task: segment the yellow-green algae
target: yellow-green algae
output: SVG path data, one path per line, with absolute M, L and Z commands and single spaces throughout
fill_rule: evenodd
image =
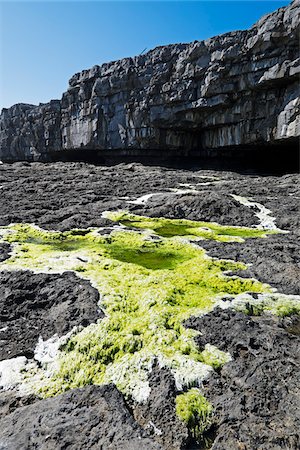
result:
M 194 438 L 198 440 L 203 434 L 211 425 L 212 421 L 213 407 L 201 393 L 198 388 L 192 388 L 185 393 L 181 394 L 176 397 L 176 411 L 177 415 L 182 421 L 186 423 L 192 434 Z
M 249 315 L 258 316 L 267 313 L 281 317 L 291 316 L 292 314 L 300 315 L 300 296 L 296 295 L 287 295 L 279 293 L 265 293 L 256 295 L 255 298 L 248 294 L 241 294 L 235 297 L 230 303 L 232 307 L 237 310 Z
M 48 382 L 42 395 L 48 396 L 89 384 L 99 384 L 114 382 L 121 391 L 139 401 L 143 401 L 149 394 L 148 374 L 155 359 L 172 370 L 179 389 L 200 382 L 213 368 L 217 368 L 230 359 L 229 355 L 210 345 L 200 352 L 192 339 L 198 332 L 183 327 L 182 322 L 192 316 L 208 312 L 224 294 L 236 295 L 246 292 L 267 293 L 271 288 L 255 280 L 229 276 L 224 272 L 245 269 L 245 264 L 208 258 L 204 250 L 182 237 L 184 228 L 188 235 L 221 240 L 264 236 L 265 232 L 248 228 L 228 227 L 200 222 L 168 220 L 143 218 L 126 216 L 126 226 L 151 229 L 152 233 L 139 232 L 131 230 L 113 231 L 110 235 L 102 236 L 94 229 L 60 232 L 46 231 L 29 224 L 18 224 L 2 228 L 3 240 L 14 244 L 14 251 L 9 259 L 0 264 L 0 269 L 28 269 L 38 272 L 60 272 L 72 270 L 82 277 L 91 281 L 101 294 L 101 306 L 105 311 L 107 317 L 98 323 L 89 326 L 71 338 L 64 347 L 59 360 L 59 370 Z M 171 237 L 156 237 L 153 233 L 159 234 L 157 223 L 169 228 L 161 233 Z
M 126 211 L 111 212 L 108 211 L 102 214 L 109 219 L 118 222 L 124 226 L 132 228 L 133 227 L 139 229 L 149 229 L 159 236 L 164 237 L 185 236 L 206 239 L 210 239 L 223 242 L 237 241 L 242 242 L 247 238 L 251 238 L 266 237 L 267 234 L 273 234 L 277 232 L 273 230 L 257 229 L 254 229 L 246 227 L 228 226 L 220 225 L 216 223 L 193 221 L 185 219 L 151 218 L 132 214 Z

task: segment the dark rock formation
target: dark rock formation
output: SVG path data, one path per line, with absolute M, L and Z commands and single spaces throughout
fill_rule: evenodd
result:
M 188 440 L 188 431 L 186 425 L 179 420 L 175 412 L 175 398 L 178 393 L 176 388 L 174 379 L 168 368 L 160 369 L 155 366 L 149 377 L 149 381 L 151 389 L 149 397 L 144 404 L 134 404 L 134 416 L 137 421 L 147 432 L 151 436 L 166 449 L 179 450 L 186 447 Z
M 123 154 L 133 153 L 150 154 L 151 150 L 163 149 L 166 155 L 171 150 L 211 155 L 223 148 L 266 143 L 286 143 L 300 135 L 299 114 L 299 88 L 297 76 L 299 72 L 299 0 L 294 0 L 291 4 L 263 17 L 249 30 L 231 32 L 199 42 L 195 41 L 189 44 L 175 44 L 156 48 L 146 54 L 94 67 L 76 74 L 70 80 L 68 90 L 61 99 L 37 106 L 20 104 L 2 111 L 0 122 L 0 160 L 47 160 L 60 157 L 59 153 L 82 152 L 86 155 L 123 150 Z
M 230 194 L 238 194 L 258 201 L 271 210 L 271 215 L 276 216 L 276 225 L 290 233 L 270 236 L 266 239 L 251 239 L 242 244 L 202 241 L 201 245 L 214 257 L 237 260 L 252 264 L 247 270 L 242 272 L 241 276 L 252 276 L 270 284 L 285 293 L 300 293 L 299 245 L 300 239 L 299 175 L 276 177 L 243 176 L 229 172 L 166 169 L 161 167 L 146 167 L 139 164 L 121 165 L 113 167 L 102 167 L 79 163 L 32 164 L 26 163 L 15 163 L 0 166 L 1 203 L 0 218 L 0 226 L 18 222 L 31 222 L 47 229 L 67 230 L 76 227 L 107 226 L 109 221 L 101 217 L 101 213 L 106 210 L 128 209 L 138 214 L 157 217 L 184 218 L 195 220 L 213 221 L 226 225 L 253 226 L 259 224 L 255 209 L 244 206 L 232 198 Z M 146 194 L 157 193 L 144 204 L 133 204 L 128 202 Z M 3 244 L 0 248 L 0 257 L 4 258 L 8 256 L 9 246 Z M 174 195 L 172 188 L 196 190 Z M 78 279 L 74 277 L 76 284 Z
M 212 221 L 232 225 L 257 225 L 260 221 L 255 215 L 259 209 L 242 205 L 230 195 L 235 194 L 252 199 L 270 209 L 277 225 L 290 233 L 271 235 L 264 239 L 249 239 L 242 243 L 226 243 L 203 241 L 199 243 L 212 256 L 253 263 L 242 275 L 255 277 L 270 284 L 282 293 L 300 293 L 299 254 L 300 230 L 299 175 L 272 176 L 242 175 L 230 172 L 188 169 L 171 169 L 134 164 L 103 167 L 80 163 L 31 164 L 19 163 L 0 165 L 1 206 L 0 211 L 0 226 L 16 222 L 31 222 L 48 229 L 64 230 L 76 227 L 111 226 L 111 222 L 101 217 L 102 211 L 126 208 L 138 214 Z M 279 319 L 247 316 L 243 314 L 219 309 L 203 317 L 189 320 L 186 325 L 202 331 L 197 343 L 201 348 L 206 342 L 230 352 L 234 359 L 205 383 L 205 394 L 216 408 L 213 450 L 244 450 L 260 448 L 264 450 L 296 450 L 299 446 L 299 422 L 297 381 L 298 373 L 299 323 L 296 318 Z M 189 448 L 187 429 L 174 415 L 176 388 L 170 371 L 156 367 L 150 375 L 151 393 L 145 404 L 124 403 L 122 395 L 113 387 L 87 387 L 45 401 L 13 389 L 0 392 L 0 449 L 26 449 L 97 448 L 109 449 L 162 448 L 168 450 Z M 98 294 L 87 282 L 70 273 L 54 275 L 27 272 L 0 273 L 1 334 L 1 359 L 32 354 L 39 335 L 46 339 L 56 333 L 63 335 L 76 325 L 94 322 L 99 316 L 97 309 Z M 0 259 L 6 259 L 10 249 L 8 245 L 0 245 Z M 156 194 L 144 202 L 130 203 L 139 197 L 151 193 Z M 189 190 L 175 193 L 172 189 Z
M 22 355 L 32 358 L 40 335 L 45 341 L 55 334 L 62 336 L 66 334 L 76 326 L 86 326 L 103 316 L 98 306 L 99 295 L 97 290 L 92 287 L 88 281 L 77 278 L 74 273 L 66 272 L 60 275 L 54 274 L 34 274 L 28 271 L 0 272 L 0 361 Z
M 209 342 L 230 353 L 233 357 L 233 361 L 225 365 L 219 374 L 215 373 L 206 386 L 205 393 L 215 407 L 215 420 L 217 424 L 216 437 L 212 450 L 240 450 L 253 449 L 276 450 L 284 449 L 295 450 L 299 448 L 300 442 L 299 430 L 300 426 L 300 413 L 299 409 L 300 391 L 298 382 L 300 373 L 300 355 L 299 348 L 300 338 L 287 332 L 283 327 L 288 325 L 283 321 L 272 317 L 247 317 L 243 314 L 229 310 L 225 311 L 217 308 L 211 313 L 200 318 L 193 318 L 187 321 L 186 326 L 199 330 L 203 334 L 196 339 L 199 346 L 202 347 Z
M 0 243 L 0 262 L 1 262 L 8 258 L 11 249 L 9 244 L 7 243 Z
M 34 394 L 24 395 L 24 393 L 20 394 L 15 391 L 11 390 L 2 391 L 0 397 L 0 419 L 10 414 L 17 409 L 31 404 L 40 399 Z M 0 446 L 1 450 L 4 448 Z
M 47 450 L 59 449 L 88 450 L 92 449 L 115 450 L 158 450 L 163 448 L 147 437 L 145 431 L 135 422 L 127 408 L 122 395 L 113 385 L 99 387 L 93 386 L 74 390 L 54 398 L 40 401 L 34 404 L 16 410 L 4 418 L 0 419 L 0 450 L 33 449 L 33 448 Z
M 226 225 L 231 225 L 233 224 L 243 226 L 254 226 L 258 224 L 258 220 L 250 209 L 242 205 L 231 197 L 225 194 L 224 190 L 220 189 L 216 185 L 214 190 L 204 188 L 200 195 L 194 195 L 190 193 L 179 195 L 158 195 L 149 199 L 145 206 L 136 207 L 134 212 L 143 215 L 156 217 L 179 218 L 194 220 L 202 220 L 220 223 Z
M 253 240 L 246 241 L 242 246 L 235 243 L 227 243 L 217 244 L 211 241 L 206 241 L 200 244 L 206 249 L 209 255 L 218 258 L 238 260 L 250 265 L 247 269 L 237 274 L 242 277 L 259 278 L 262 282 L 269 283 L 280 291 L 290 294 L 295 294 L 300 295 L 300 264 L 299 245 L 295 241 L 295 235 L 281 235 L 279 236 L 274 236 L 267 240 L 260 240 L 260 242 Z

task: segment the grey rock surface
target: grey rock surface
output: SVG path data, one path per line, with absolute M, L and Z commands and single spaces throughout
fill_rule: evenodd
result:
M 205 386 L 205 394 L 215 406 L 215 420 L 217 424 L 216 438 L 211 450 L 252 449 L 277 450 L 285 449 L 294 450 L 299 449 L 300 441 L 300 410 L 299 406 L 300 398 L 299 380 L 300 372 L 300 337 L 287 332 L 285 328 L 291 320 L 286 321 L 273 317 L 254 317 L 248 316 L 245 321 L 245 315 L 231 310 L 222 310 L 218 308 L 211 313 L 200 318 L 190 318 L 185 325 L 198 330 L 203 334 L 195 339 L 201 348 L 208 342 L 213 344 L 225 351 L 229 351 L 234 359 L 224 366 L 220 372 L 214 374 Z
M 149 377 L 149 382 L 151 390 L 149 397 L 144 404 L 135 404 L 133 410 L 135 419 L 146 431 L 149 436 L 151 436 L 166 449 L 179 450 L 185 448 L 189 445 L 189 437 L 188 430 L 185 424 L 180 421 L 176 415 L 175 408 L 176 407 L 175 400 L 178 393 L 175 384 L 174 378 L 169 369 L 155 366 L 152 371 Z
M 122 395 L 113 385 L 98 387 L 92 386 L 81 389 L 77 389 L 56 397 L 40 401 L 31 405 L 16 410 L 4 418 L 0 419 L 0 450 L 38 449 L 43 450 L 63 449 L 84 450 L 96 449 L 111 450 L 158 450 L 163 448 L 147 437 L 145 431 L 134 421 L 127 408 Z
M 102 212 L 109 210 L 127 209 L 135 213 L 155 217 L 184 218 L 195 220 L 213 221 L 226 225 L 253 226 L 258 225 L 257 209 L 244 206 L 233 198 L 231 194 L 237 194 L 254 200 L 269 208 L 277 226 L 288 233 L 270 236 L 266 239 L 248 239 L 241 245 L 237 243 L 223 243 L 211 241 L 202 241 L 201 246 L 205 248 L 210 256 L 241 261 L 253 264 L 245 271 L 241 272 L 241 276 L 252 276 L 270 284 L 284 293 L 300 294 L 300 205 L 299 174 L 293 174 L 277 177 L 273 176 L 241 175 L 232 172 L 189 169 L 175 169 L 160 167 L 149 167 L 138 164 L 122 164 L 111 167 L 104 167 L 81 163 L 54 163 L 50 164 L 32 163 L 15 163 L 0 165 L 0 183 L 3 187 L 1 199 L 0 226 L 20 222 L 35 223 L 45 229 L 69 230 L 73 228 L 102 227 L 113 225 L 110 221 L 101 217 Z M 137 199 L 149 194 L 153 194 L 147 201 L 135 203 Z M 9 248 L 5 246 L 0 248 L 4 252 L 2 258 L 8 257 Z
M 3 109 L 0 120 L 0 160 L 48 160 L 60 153 L 71 151 L 100 152 L 111 150 L 124 150 L 124 154 L 134 151 L 145 154 L 154 149 L 171 150 L 188 152 L 193 151 L 197 154 L 213 155 L 216 150 L 229 147 L 241 147 L 254 144 L 287 142 L 300 135 L 299 109 L 300 104 L 298 79 L 299 73 L 299 0 L 294 0 L 291 4 L 263 17 L 249 30 L 231 32 L 202 41 L 158 47 L 143 55 L 112 62 L 77 73 L 69 80 L 69 87 L 60 100 L 54 100 L 38 106 L 18 104 L 8 109 Z
M 40 399 L 34 394 L 24 395 L 24 393 L 20 394 L 13 390 L 9 390 L 1 392 L 0 399 L 0 419 L 10 414 L 17 409 L 29 405 Z
M 210 241 L 202 242 L 201 246 L 207 250 L 209 256 L 218 258 L 238 260 L 250 265 L 244 270 L 236 273 L 242 277 L 259 278 L 262 282 L 269 283 L 275 288 L 288 294 L 295 294 L 300 295 L 300 265 L 299 248 L 298 243 L 295 243 L 295 235 L 273 236 L 269 242 L 262 240 L 260 242 L 246 241 L 242 247 L 234 243 L 230 243 L 218 245 Z
M 1 262 L 8 258 L 11 250 L 10 245 L 7 243 L 1 243 L 0 246 L 0 262 Z
M 258 208 L 244 206 L 231 195 L 240 195 L 259 203 L 270 210 L 269 216 L 275 218 L 275 224 L 288 233 L 271 235 L 264 239 L 249 239 L 242 243 L 227 243 L 204 241 L 198 243 L 213 257 L 230 259 L 253 264 L 240 276 L 253 276 L 284 293 L 300 294 L 299 236 L 300 230 L 299 175 L 267 176 L 185 168 L 146 167 L 140 164 L 121 164 L 110 168 L 81 163 L 17 163 L 0 165 L 1 204 L 0 213 L 0 226 L 16 222 L 30 222 L 47 229 L 65 230 L 76 227 L 99 227 L 108 228 L 114 224 L 100 215 L 105 210 L 127 209 L 135 213 L 155 217 L 185 218 L 217 222 L 221 224 L 255 226 L 259 224 Z M 205 394 L 216 408 L 213 450 L 281 449 L 296 450 L 299 446 L 299 421 L 297 379 L 299 368 L 298 352 L 300 331 L 297 318 L 273 319 L 265 316 L 255 317 L 229 311 L 216 310 L 206 316 L 188 321 L 186 325 L 201 331 L 202 335 L 197 341 L 200 348 L 209 343 L 230 352 L 234 360 L 215 373 L 205 383 Z M 0 449 L 45 449 L 80 448 L 134 449 L 138 438 L 139 448 L 188 449 L 198 450 L 197 446 L 190 446 L 187 429 L 174 415 L 175 397 L 178 393 L 172 375 L 168 370 L 155 367 L 149 378 L 151 389 L 150 396 L 143 406 L 124 399 L 114 388 L 100 388 L 86 387 L 49 400 L 41 400 L 32 395 L 22 395 L 17 390 L 0 391 Z M 97 293 L 89 284 L 70 273 L 51 275 L 26 272 L 6 273 L 0 275 L 0 303 L 5 311 L 0 328 L 9 328 L 1 334 L 3 358 L 9 358 L 8 349 L 12 356 L 23 357 L 33 349 L 39 334 L 50 337 L 56 332 L 60 335 L 71 329 L 73 325 L 89 323 L 97 320 Z M 1 259 L 8 258 L 9 246 L 2 246 Z M 65 313 L 56 314 L 57 308 Z
M 86 326 L 100 319 L 103 315 L 98 306 L 99 294 L 86 280 L 80 279 L 71 272 L 65 272 L 61 274 L 37 274 L 27 271 L 0 272 L 0 361 L 19 356 L 33 357 L 36 346 L 40 337 L 45 341 L 56 334 L 60 337 L 64 336 L 76 326 Z

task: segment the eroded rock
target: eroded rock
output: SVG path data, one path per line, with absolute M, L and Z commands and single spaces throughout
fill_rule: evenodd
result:
M 1 244 L 0 242 L 0 262 L 1 262 L 8 258 L 11 250 L 10 245 L 6 243 L 2 242 Z
M 135 404 L 133 409 L 135 419 L 147 432 L 151 436 L 166 449 L 181 449 L 185 447 L 189 440 L 188 430 L 185 424 L 180 421 L 176 415 L 175 408 L 175 398 L 178 393 L 175 384 L 174 378 L 168 368 L 161 369 L 156 365 L 149 376 L 149 382 L 151 390 L 147 401 L 143 404 Z
M 290 334 L 284 328 L 286 322 L 268 315 L 257 317 L 249 316 L 230 310 L 221 310 L 217 308 L 206 316 L 189 319 L 185 325 L 200 331 L 202 335 L 196 338 L 198 344 L 201 348 L 208 342 L 212 343 L 225 351 L 229 351 L 233 358 L 218 374 L 214 373 L 205 388 L 205 394 L 214 406 L 216 427 L 216 437 L 212 449 L 217 450 L 258 448 L 265 449 L 284 449 L 296 450 L 300 443 L 299 431 L 300 423 L 300 414 L 299 407 L 300 393 L 298 380 L 300 372 L 299 336 Z
M 268 241 L 264 240 L 257 242 L 253 240 L 246 242 L 241 246 L 232 243 L 216 244 L 210 241 L 202 242 L 201 246 L 207 250 L 209 255 L 218 258 L 230 259 L 242 261 L 249 265 L 247 269 L 239 272 L 239 276 L 258 278 L 262 281 L 268 283 L 273 287 L 288 294 L 300 294 L 300 286 L 299 247 L 294 235 L 276 235 L 268 237 Z
M 143 55 L 112 62 L 77 73 L 69 80 L 69 87 L 60 100 L 54 100 L 38 106 L 19 104 L 2 111 L 0 122 L 0 160 L 48 160 L 60 153 L 83 152 L 86 156 L 97 153 L 105 155 L 105 150 L 120 150 L 122 155 L 137 153 L 144 156 L 158 149 L 166 153 L 175 149 L 182 155 L 193 150 L 198 154 L 212 155 L 216 149 L 266 143 L 287 142 L 298 137 L 300 132 L 298 75 L 299 67 L 299 0 L 294 0 L 291 4 L 263 17 L 249 30 L 231 32 L 202 41 L 158 47 Z
M 99 293 L 85 280 L 78 279 L 72 272 L 61 274 L 34 274 L 28 271 L 19 271 L 15 272 L 0 272 L 0 361 L 19 356 L 33 357 L 40 337 L 45 341 L 54 335 L 63 336 L 72 330 L 76 326 L 86 326 L 104 316 L 98 307 Z
M 112 385 L 98 387 L 92 386 L 74 390 L 54 398 L 39 401 L 31 405 L 19 408 L 0 420 L 0 449 L 13 450 L 17 448 L 30 449 L 36 448 L 48 450 L 67 448 L 72 449 L 102 449 L 117 450 L 121 449 L 128 450 L 158 450 L 163 448 L 149 438 L 144 431 L 134 420 L 126 406 L 122 394 Z
M 235 174 L 231 172 L 218 172 L 143 166 L 136 164 L 103 167 L 77 163 L 39 164 L 17 163 L 12 165 L 3 164 L 0 169 L 0 179 L 2 187 L 0 225 L 7 225 L 13 222 L 26 222 L 35 223 L 46 229 L 64 230 L 76 227 L 102 226 L 108 229 L 114 224 L 100 215 L 106 210 L 128 209 L 134 213 L 155 217 L 186 218 L 194 220 L 216 221 L 220 224 L 258 226 L 257 209 L 241 205 L 232 195 L 241 195 L 263 205 L 271 211 L 277 227 L 290 233 L 270 235 L 265 239 L 249 239 L 243 243 L 226 243 L 203 241 L 197 244 L 206 249 L 211 256 L 253 263 L 241 276 L 253 276 L 285 293 L 299 293 L 298 277 L 299 249 L 299 176 L 295 174 L 278 177 Z M 215 408 L 215 442 L 213 448 L 220 449 L 296 449 L 299 444 L 299 416 L 297 408 L 298 396 L 296 380 L 297 375 L 299 324 L 296 317 L 277 319 L 262 316 L 256 318 L 232 311 L 216 311 L 199 319 L 191 320 L 190 325 L 204 333 L 198 343 L 201 349 L 208 343 L 231 353 L 233 360 L 206 382 L 204 393 Z M 134 423 L 133 428 L 138 427 L 130 416 L 118 415 L 124 404 L 122 398 L 114 389 L 106 394 L 114 399 L 111 404 L 107 398 L 104 403 L 101 388 L 87 387 L 80 396 L 76 390 L 50 400 L 38 400 L 35 396 L 13 391 L 2 392 L 0 396 L 0 413 L 4 418 L 0 425 L 8 449 L 15 449 L 19 441 L 29 449 L 35 447 L 55 449 L 70 441 L 74 449 L 77 442 L 80 448 L 99 448 L 100 441 L 104 448 L 135 448 L 134 433 L 129 423 Z M 31 351 L 43 329 L 49 338 L 55 333 L 64 333 L 84 317 L 92 322 L 96 320 L 97 294 L 88 283 L 79 288 L 84 281 L 69 273 L 62 275 L 33 275 L 27 271 L 15 274 L 1 273 L 0 284 L 9 313 L 19 315 L 8 338 L 4 333 L 5 344 L 0 348 L 9 349 L 15 357 L 22 356 Z M 150 375 L 150 395 L 145 405 L 134 406 L 132 414 L 149 435 L 139 439 L 140 447 L 145 444 L 146 448 L 185 448 L 187 431 L 174 414 L 174 400 L 176 393 L 173 379 L 168 371 L 155 369 Z M 163 193 L 151 197 L 142 205 L 131 203 L 137 198 L 151 193 Z M 39 328 L 36 335 L 30 335 L 31 314 Z M 81 437 L 87 441 L 76 441 L 78 427 L 88 432 Z M 174 195 L 174 190 L 192 189 L 197 192 Z M 117 430 L 110 444 L 104 436 L 111 436 L 117 426 Z M 54 311 L 66 306 L 65 316 Z M 27 335 L 32 345 L 22 345 Z M 6 246 L 3 259 L 7 258 L 10 246 Z M 6 319 L 4 327 L 11 325 Z

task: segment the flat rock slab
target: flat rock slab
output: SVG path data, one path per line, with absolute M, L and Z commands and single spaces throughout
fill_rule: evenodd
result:
M 22 222 L 31 222 L 48 229 L 66 230 L 77 227 L 103 226 L 108 222 L 101 218 L 101 213 L 106 210 L 129 209 L 138 212 L 156 216 L 162 215 L 173 218 L 188 218 L 194 220 L 215 220 L 225 224 L 250 225 L 259 223 L 248 208 L 235 201 L 228 195 L 227 188 L 222 190 L 212 176 L 219 175 L 209 171 L 203 171 L 199 175 L 198 171 L 144 166 L 140 164 L 120 165 L 112 167 L 104 167 L 81 163 L 66 163 L 44 164 L 15 163 L 11 165 L 0 165 L 1 200 L 0 225 Z M 139 197 L 151 193 L 155 194 L 144 207 L 129 202 Z M 179 193 L 174 193 L 170 189 L 178 189 Z M 221 175 L 226 181 L 228 175 Z M 211 181 L 212 185 L 205 185 Z
M 15 272 L 0 272 L 0 361 L 23 355 L 28 358 L 32 358 L 40 336 L 44 341 L 56 334 L 60 337 L 68 333 L 76 326 L 86 326 L 104 316 L 98 307 L 99 295 L 97 290 L 92 287 L 88 281 L 80 279 L 70 272 L 66 272 L 62 274 L 35 274 L 29 271 L 19 271 Z
M 247 269 L 239 272 L 238 275 L 242 277 L 250 277 L 258 279 L 263 282 L 270 284 L 280 292 L 299 295 L 300 293 L 300 260 L 299 243 L 297 242 L 294 233 L 277 235 L 270 236 L 266 239 L 250 239 L 245 241 L 242 245 L 238 243 L 222 243 L 211 241 L 202 241 L 200 245 L 208 252 L 208 255 L 217 258 L 230 259 L 243 262 L 249 265 Z
M 0 420 L 0 450 L 32 449 L 49 450 L 67 449 L 86 450 L 94 449 L 121 450 L 158 450 L 163 448 L 147 437 L 145 431 L 137 424 L 128 411 L 122 395 L 113 385 L 99 387 L 91 386 L 81 389 L 77 389 L 56 397 L 40 401 L 32 405 L 26 406 L 13 412 Z

